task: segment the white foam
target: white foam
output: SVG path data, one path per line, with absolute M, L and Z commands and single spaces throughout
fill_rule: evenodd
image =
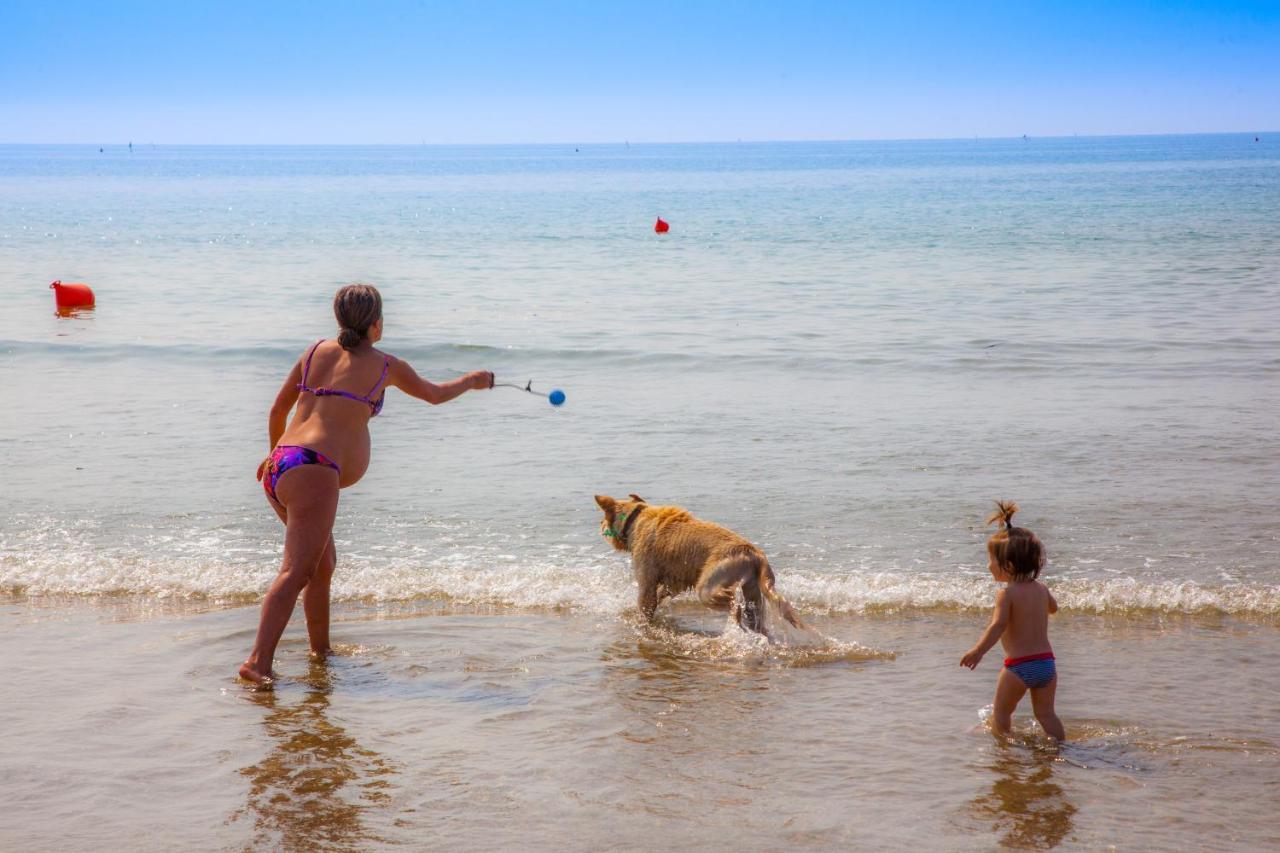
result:
M 717 635 L 671 627 L 664 619 L 652 625 L 634 619 L 638 635 L 645 639 L 658 642 L 668 651 L 690 659 L 730 663 L 761 663 L 794 667 L 802 667 L 837 662 L 859 662 L 894 659 L 895 653 L 867 647 L 855 641 L 842 640 L 827 636 L 812 628 L 799 628 L 788 625 L 772 602 L 766 602 L 766 634 L 746 630 L 740 626 L 733 612 L 726 614 L 722 629 Z
M 795 605 L 806 612 L 851 613 L 906 610 L 980 610 L 992 607 L 996 587 L 989 577 L 958 573 L 858 572 L 842 574 L 789 573 L 779 587 Z M 1197 614 L 1218 613 L 1269 617 L 1280 613 L 1280 588 L 1268 585 L 1232 584 L 1209 586 L 1186 580 L 1144 580 L 1123 576 L 1094 579 L 1046 580 L 1063 611 L 1104 614 L 1143 612 Z
M 441 552 L 419 545 L 383 545 L 367 553 L 351 552 L 346 543 L 339 543 L 339 564 L 332 589 L 337 600 L 399 601 L 435 597 L 460 603 L 577 610 L 618 615 L 634 608 L 635 586 L 625 557 L 602 553 L 595 544 L 557 547 L 535 559 L 517 557 L 506 550 L 472 543 Z M 259 598 L 278 570 L 279 546 L 200 535 L 195 531 L 131 548 L 105 548 L 71 537 L 34 536 L 21 543 L 0 542 L 0 590 L 37 595 L 134 595 L 252 601 Z M 989 577 L 975 573 L 929 573 L 912 571 L 835 570 L 828 572 L 794 570 L 779 574 L 778 590 L 803 614 L 854 614 L 920 610 L 983 611 L 991 606 L 996 588 Z M 1187 580 L 1144 579 L 1123 575 L 1048 581 L 1064 611 L 1088 613 L 1225 614 L 1272 618 L 1280 613 L 1280 587 L 1246 583 L 1202 584 Z

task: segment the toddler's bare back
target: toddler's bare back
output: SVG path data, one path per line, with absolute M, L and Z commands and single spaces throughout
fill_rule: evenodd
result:
M 1009 582 L 1005 589 L 1010 605 L 1009 621 L 1001 636 L 1001 642 L 1007 658 L 1015 658 L 1051 651 L 1048 635 L 1048 617 L 1051 611 L 1056 609 L 1056 604 L 1046 586 L 1038 580 Z

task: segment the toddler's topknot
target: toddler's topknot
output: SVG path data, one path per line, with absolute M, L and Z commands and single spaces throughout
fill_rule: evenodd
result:
M 987 544 L 989 553 L 998 565 L 1006 570 L 1016 580 L 1037 579 L 1045 563 L 1044 549 L 1039 539 L 1029 529 L 1013 526 L 1012 518 L 1019 508 L 1014 501 L 996 501 L 996 511 L 987 520 L 988 524 L 995 523 L 1005 525 L 990 537 Z

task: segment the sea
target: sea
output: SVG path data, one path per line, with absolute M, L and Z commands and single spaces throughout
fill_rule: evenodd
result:
M 7 677 L 0 705 L 0 848 L 11 849 L 849 850 L 1136 849 L 1259 850 L 1280 845 L 1280 132 L 1252 134 L 803 143 L 328 146 L 0 145 L 0 655 Z M 384 296 L 384 348 L 435 381 L 482 369 L 511 384 L 433 407 L 393 390 L 375 421 L 370 471 L 340 497 L 332 659 L 309 661 L 300 607 L 276 656 L 276 689 L 252 692 L 234 678 L 254 639 L 261 596 L 279 568 L 284 533 L 253 475 L 268 449 L 267 410 L 291 367 L 315 340 L 336 335 L 331 297 L 347 282 L 374 283 Z M 631 494 L 726 525 L 762 546 L 807 629 L 753 637 L 688 596 L 664 603 L 652 625 L 639 618 L 629 561 L 602 537 L 594 496 Z M 972 672 L 957 664 L 984 629 L 997 588 L 986 568 L 987 517 L 997 499 L 1013 499 L 1048 551 L 1044 578 L 1063 608 L 1050 622 L 1067 744 L 1053 746 L 1023 707 L 1009 739 L 987 730 L 1000 648 Z M 53 281 L 89 283 L 96 307 L 58 314 Z

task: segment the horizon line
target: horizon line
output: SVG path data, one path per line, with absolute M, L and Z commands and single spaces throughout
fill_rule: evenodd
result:
M 563 141 L 523 142 L 420 141 L 416 142 L 277 142 L 255 141 L 220 142 L 136 142 L 140 146 L 197 147 L 559 147 L 594 147 L 640 145 L 654 146 L 675 145 L 796 144 L 825 144 L 903 142 L 994 141 L 1145 138 L 1191 136 L 1260 136 L 1266 134 L 1280 134 L 1277 130 L 1256 129 L 1223 131 L 1180 131 L 1137 133 L 1040 134 L 904 137 L 861 137 L 809 139 L 797 138 L 758 139 L 752 138 L 720 139 L 656 140 Z M 126 146 L 134 144 L 135 140 L 94 142 L 0 141 L 0 146 L 38 146 L 83 147 Z

